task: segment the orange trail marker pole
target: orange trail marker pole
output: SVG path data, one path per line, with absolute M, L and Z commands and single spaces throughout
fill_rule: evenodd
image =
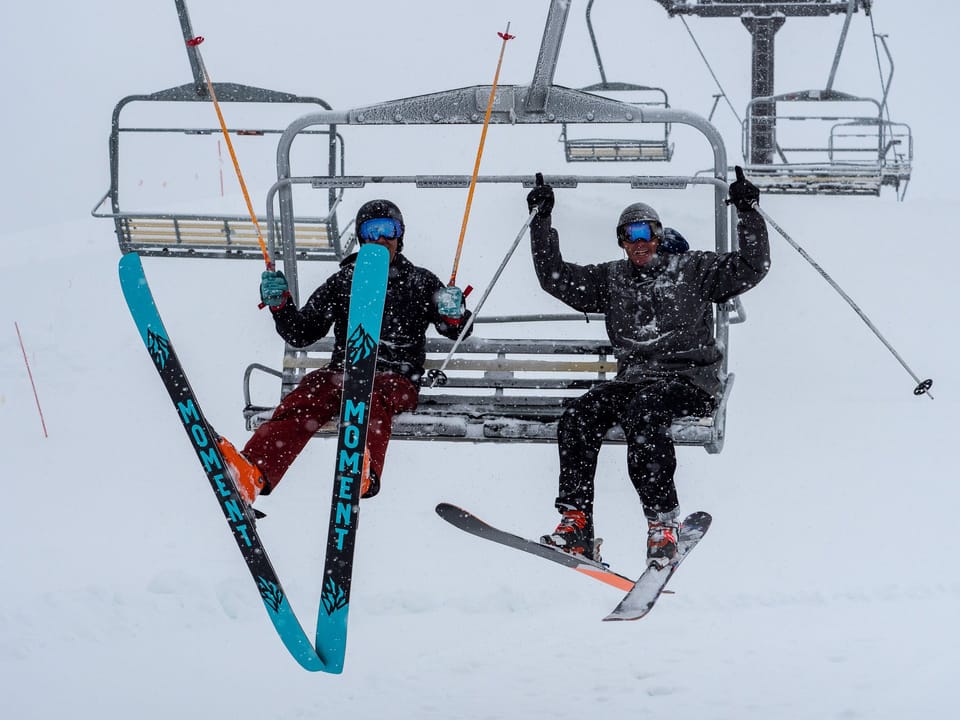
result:
M 19 327 L 18 323 L 15 321 L 15 327 L 25 363 L 38 410 L 40 416 L 44 437 L 47 438 L 48 434 L 38 395 L 36 387 Z

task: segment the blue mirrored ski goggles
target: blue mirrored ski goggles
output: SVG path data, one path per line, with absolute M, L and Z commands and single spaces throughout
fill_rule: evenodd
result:
M 365 221 L 361 224 L 358 230 L 358 236 L 361 242 L 365 242 L 377 240 L 382 238 L 391 239 L 396 239 L 401 237 L 403 233 L 403 228 L 400 222 L 392 218 L 374 218 Z
M 623 242 L 632 243 L 641 242 L 650 242 L 660 238 L 662 234 L 662 228 L 659 223 L 646 221 L 638 221 L 623 225 L 618 228 L 618 238 Z

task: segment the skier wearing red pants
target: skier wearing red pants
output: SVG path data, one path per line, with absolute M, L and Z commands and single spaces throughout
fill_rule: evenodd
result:
M 425 333 L 431 324 L 443 336 L 454 340 L 469 318 L 460 289 L 454 286 L 445 287 L 435 274 L 412 263 L 402 254 L 405 226 L 398 206 L 387 200 L 375 200 L 365 203 L 357 213 L 355 226 L 359 243 L 375 242 L 390 250 L 390 266 L 367 437 L 367 449 L 361 483 L 361 497 L 370 498 L 378 493 L 394 415 L 416 409 L 425 356 Z M 290 346 L 305 347 L 321 339 L 333 328 L 335 343 L 329 366 L 307 374 L 295 389 L 282 399 L 269 420 L 259 427 L 239 453 L 224 437 L 219 440 L 220 448 L 244 500 L 251 505 L 259 494 L 271 493 L 317 429 L 340 412 L 349 302 L 356 254 L 343 259 L 339 270 L 319 286 L 300 310 L 291 303 L 286 280 L 281 272 L 264 271 L 261 283 L 261 299 L 270 308 L 278 332 Z

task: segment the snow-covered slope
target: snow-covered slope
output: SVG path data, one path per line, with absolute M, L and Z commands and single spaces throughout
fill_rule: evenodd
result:
M 715 526 L 673 581 L 675 592 L 640 624 L 601 624 L 619 593 L 561 569 L 456 532 L 432 513 L 440 499 L 464 505 L 496 524 L 533 536 L 552 527 L 557 463 L 555 447 L 393 443 L 381 496 L 362 507 L 345 673 L 339 677 L 303 673 L 278 643 L 125 310 L 116 279 L 117 248 L 109 224 L 86 216 L 105 184 L 108 113 L 119 96 L 181 84 L 189 78 L 173 9 L 102 1 L 66 11 L 56 24 L 23 6 L 13 25 L 33 30 L 1 44 L 5 68 L 30 53 L 29 71 L 11 78 L 20 101 L 3 113 L 5 251 L 0 264 L 6 301 L 0 310 L 0 431 L 6 492 L 0 534 L 0 678 L 5 718 L 162 717 L 552 718 L 654 716 L 717 718 L 900 718 L 950 714 L 960 638 L 955 617 L 960 590 L 953 516 L 959 495 L 952 443 L 958 410 L 956 319 L 951 302 L 958 250 L 951 111 L 929 82 L 953 63 L 946 22 L 932 23 L 893 3 L 875 3 L 878 25 L 890 31 L 898 65 L 893 104 L 917 135 L 916 175 L 905 200 L 765 197 L 762 205 L 856 300 L 920 375 L 935 377 L 935 401 L 911 396 L 912 381 L 851 310 L 791 248 L 774 236 L 772 273 L 744 298 L 749 322 L 732 329 L 731 369 L 737 374 L 723 454 L 681 449 L 678 482 L 684 509 L 709 509 Z M 320 95 L 339 108 L 491 80 L 497 47 L 494 33 L 509 19 L 518 38 L 508 50 L 502 82 L 524 84 L 532 73 L 547 3 L 356 3 L 333 6 L 278 0 L 267 17 L 260 3 L 193 1 L 194 30 L 208 37 L 205 59 L 215 78 Z M 243 440 L 241 376 L 249 362 L 279 363 L 282 347 L 257 302 L 258 263 L 146 260 L 145 264 L 168 329 L 206 411 L 222 433 Z M 296 608 L 309 623 L 319 596 L 333 441 L 314 441 L 264 508 L 270 515 L 260 528 Z M 674 106 L 708 111 L 712 88 L 682 29 L 653 3 L 631 10 L 629 31 L 593 15 L 611 43 L 607 64 L 669 88 Z M 622 447 L 603 450 L 598 473 L 597 521 L 608 561 L 631 575 L 642 566 L 643 515 L 626 478 Z M 481 288 L 526 217 L 523 191 L 480 189 L 474 208 L 460 278 Z M 617 255 L 610 227 L 624 197 L 586 188 L 558 191 L 556 221 L 569 257 L 597 262 Z M 405 199 L 408 257 L 442 275 L 451 262 L 464 197 L 454 194 Z M 782 87 L 823 84 L 839 22 L 826 26 L 790 20 L 778 37 Z M 748 37 L 739 22 L 691 23 L 734 95 L 747 97 Z M 547 156 L 494 127 L 483 168 L 527 172 L 563 169 L 559 145 Z M 559 309 L 538 290 L 523 246 L 488 303 L 491 313 L 519 306 Z M 574 7 L 556 82 L 575 87 L 595 80 L 580 7 Z M 697 245 L 705 212 L 659 192 L 651 200 Z M 13 322 L 21 329 L 50 435 L 44 439 Z M 874 72 L 871 55 L 847 53 L 843 67 L 850 81 Z M 822 72 L 788 58 L 816 44 Z M 355 167 L 371 167 L 384 158 L 354 143 Z M 476 146 L 468 144 L 449 163 L 468 173 Z M 332 268 L 316 264 L 303 271 L 305 287 L 319 282 Z M 682 155 L 687 172 L 705 165 L 698 146 Z M 371 195 L 358 193 L 344 202 L 348 214 Z M 735 127 L 724 127 L 731 155 L 738 147 Z M 420 147 L 449 138 L 411 134 Z

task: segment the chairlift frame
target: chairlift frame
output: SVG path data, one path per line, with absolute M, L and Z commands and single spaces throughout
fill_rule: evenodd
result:
M 881 100 L 838 92 L 833 85 L 853 15 L 862 9 L 869 17 L 873 0 L 757 0 L 738 2 L 727 0 L 656 0 L 671 15 L 694 15 L 707 18 L 739 17 L 751 34 L 753 42 L 752 75 L 752 98 L 748 106 L 742 129 L 744 168 L 759 187 L 767 193 L 794 194 L 879 195 L 882 187 L 893 186 L 902 201 L 911 175 L 913 151 L 912 133 L 908 125 L 890 121 L 887 100 L 895 65 L 884 35 L 873 32 L 874 42 L 881 42 L 889 64 L 889 74 L 881 82 L 884 91 Z M 825 17 L 843 13 L 844 21 L 826 85 L 821 89 L 782 93 L 774 93 L 774 36 L 788 17 Z M 789 149 L 778 146 L 777 131 L 781 123 L 819 122 L 824 124 L 826 139 L 816 147 L 793 148 L 817 156 L 803 163 L 786 158 Z M 778 105 L 802 102 L 811 104 L 842 101 L 871 103 L 878 109 L 864 115 L 847 115 L 842 118 L 830 110 L 784 115 L 778 111 Z M 864 141 L 855 149 L 838 147 L 840 137 L 859 137 Z
M 395 417 L 392 436 L 397 439 L 468 441 L 554 442 L 557 422 L 571 391 L 584 391 L 596 383 L 611 379 L 617 368 L 608 341 L 591 339 L 523 340 L 472 337 L 461 343 L 446 369 L 448 384 L 437 388 L 423 387 L 418 410 Z M 553 84 L 552 79 L 569 3 L 552 0 L 534 76 L 530 86 L 498 86 L 490 117 L 490 124 L 555 126 L 636 123 L 687 124 L 704 135 L 713 153 L 713 176 L 611 176 L 557 175 L 544 178 L 555 187 L 573 188 L 586 183 L 620 183 L 636 189 L 679 189 L 694 185 L 712 185 L 715 244 L 717 252 L 730 251 L 735 219 L 725 202 L 727 157 L 723 141 L 715 127 L 698 115 L 669 108 L 641 107 Z M 329 190 L 401 183 L 419 188 L 468 188 L 471 178 L 465 174 L 347 176 L 330 172 L 327 176 L 292 177 L 290 151 L 296 136 L 313 128 L 325 126 L 332 136 L 341 127 L 396 127 L 481 124 L 491 86 L 473 86 L 391 101 L 345 111 L 323 111 L 299 117 L 282 133 L 277 150 L 278 180 L 268 193 L 269 246 L 278 250 L 294 301 L 300 304 L 292 186 L 303 185 Z M 727 373 L 728 326 L 746 319 L 739 297 L 715 307 L 714 337 L 723 354 L 722 380 L 724 389 L 715 412 L 706 418 L 682 418 L 671 428 L 676 443 L 702 446 L 710 453 L 721 451 L 725 435 L 725 410 L 734 375 Z M 305 349 L 285 346 L 282 369 L 252 363 L 243 374 L 246 428 L 252 430 L 271 417 L 273 406 L 255 404 L 250 390 L 254 376 L 261 373 L 280 379 L 281 398 L 299 383 L 308 370 L 327 364 L 333 340 L 328 338 Z M 583 315 L 477 317 L 479 325 L 582 319 Z M 443 339 L 428 339 L 428 367 L 439 367 L 453 343 Z M 531 188 L 535 179 L 529 175 L 479 175 L 477 183 L 509 183 Z M 317 431 L 320 436 L 335 435 L 336 427 L 329 425 Z M 624 441 L 615 429 L 607 438 L 615 443 Z M 279 206 L 279 221 L 274 220 L 274 204 Z
M 910 126 L 886 120 L 882 103 L 872 98 L 855 96 L 836 91 L 809 90 L 751 99 L 743 123 L 743 152 L 754 146 L 754 133 L 770 133 L 773 127 L 783 128 L 784 123 L 804 123 L 819 122 L 829 129 L 824 143 L 791 147 L 777 144 L 777 151 L 782 163 L 750 163 L 745 168 L 753 182 L 765 192 L 790 194 L 879 195 L 882 187 L 893 186 L 901 200 L 912 173 L 913 140 Z M 792 103 L 798 108 L 804 104 L 865 104 L 874 108 L 874 112 L 867 114 L 842 114 L 825 110 L 805 114 L 798 110 L 786 115 L 779 110 L 774 115 L 758 114 L 757 108 L 770 105 L 787 106 Z M 820 162 L 790 162 L 790 156 L 820 157 Z
M 673 154 L 673 145 L 670 141 L 670 124 L 665 122 L 662 126 L 662 136 L 655 138 L 570 137 L 568 123 L 562 123 L 560 140 L 563 144 L 567 162 L 596 161 L 601 162 L 644 161 L 671 161 Z M 598 94 L 615 92 L 630 93 L 635 97 L 625 101 L 638 107 L 657 107 L 666 109 L 670 107 L 667 92 L 662 88 L 625 82 L 608 81 L 601 57 L 591 16 L 594 0 L 589 0 L 585 11 L 587 27 L 600 76 L 600 82 L 580 88 L 581 91 Z
M 121 137 L 126 134 L 149 133 L 208 136 L 221 133 L 220 128 L 202 127 L 136 127 L 123 125 L 121 118 L 126 107 L 138 103 L 211 103 L 209 92 L 196 48 L 185 43 L 194 82 L 152 93 L 129 95 L 119 101 L 112 112 L 109 145 L 110 185 L 90 213 L 95 217 L 112 219 L 121 253 L 136 252 L 143 256 L 165 257 L 218 258 L 262 260 L 256 227 L 248 215 L 192 214 L 160 212 L 132 212 L 124 209 L 121 199 L 120 159 Z M 331 189 L 328 195 L 327 212 L 324 216 L 304 216 L 296 218 L 296 227 L 287 232 L 290 238 L 295 231 L 300 237 L 299 258 L 306 260 L 334 260 L 342 257 L 336 210 L 343 194 Z M 227 82 L 213 85 L 218 102 L 235 105 L 316 105 L 325 110 L 332 108 L 324 99 Z M 330 173 L 343 172 L 344 164 L 343 138 L 319 129 L 312 134 L 328 134 L 328 169 Z M 184 0 L 175 0 L 184 41 L 192 40 L 193 33 Z M 234 135 L 280 135 L 284 128 L 246 128 L 230 130 Z M 109 212 L 100 211 L 109 200 Z

